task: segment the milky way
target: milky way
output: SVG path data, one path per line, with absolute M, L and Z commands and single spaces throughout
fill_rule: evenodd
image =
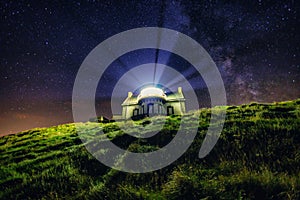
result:
M 124 2 L 114 1 L 97 2 L 69 1 L 63 3 L 56 1 L 27 2 L 23 1 L 2 1 L 0 5 L 1 24 L 0 35 L 0 65 L 1 69 L 0 80 L 1 87 L 0 94 L 1 103 L 0 126 L 0 134 L 12 133 L 26 129 L 53 125 L 72 121 L 71 100 L 73 84 L 80 65 L 91 50 L 104 40 L 120 32 L 139 27 L 164 27 L 179 31 L 191 37 L 203 46 L 216 63 L 224 81 L 229 104 L 241 104 L 253 101 L 264 102 L 270 102 L 294 99 L 300 97 L 299 37 L 299 7 L 295 1 L 252 1 L 245 4 L 234 1 L 227 2 L 223 1 L 155 1 Z M 109 102 L 113 87 L 121 76 L 136 65 L 156 61 L 162 64 L 167 64 L 179 71 L 190 81 L 199 98 L 200 105 L 205 106 L 209 105 L 209 98 L 204 84 L 194 84 L 201 82 L 199 76 L 188 63 L 167 52 L 151 50 L 140 50 L 124 56 L 113 63 L 102 78 L 101 89 L 97 89 L 97 95 L 99 112 L 109 116 L 110 109 Z

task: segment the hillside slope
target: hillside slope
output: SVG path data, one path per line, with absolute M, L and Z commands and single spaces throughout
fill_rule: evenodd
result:
M 66 124 L 48 128 L 39 128 L 0 138 L 0 199 L 63 199 L 172 199 L 300 199 L 300 99 L 293 101 L 271 104 L 262 104 L 254 103 L 247 105 L 227 107 L 226 121 L 220 138 L 217 144 L 209 155 L 203 159 L 198 159 L 198 153 L 207 129 L 210 118 L 210 109 L 203 109 L 182 117 L 193 117 L 200 113 L 197 136 L 188 150 L 182 157 L 167 167 L 156 171 L 142 174 L 125 173 L 108 168 L 95 159 L 85 148 L 76 132 L 74 124 Z M 119 127 L 125 127 L 127 131 L 140 132 L 136 125 L 141 123 L 145 127 L 144 134 L 159 130 L 163 117 L 150 118 L 134 122 L 116 122 L 103 124 L 91 122 L 76 124 L 86 130 L 87 135 L 96 137 L 101 129 L 109 136 L 110 140 L 121 148 L 136 152 L 143 152 L 155 150 L 167 144 L 175 135 L 179 126 L 181 117 L 177 116 L 168 116 L 161 132 L 148 139 L 137 139 L 122 132 Z

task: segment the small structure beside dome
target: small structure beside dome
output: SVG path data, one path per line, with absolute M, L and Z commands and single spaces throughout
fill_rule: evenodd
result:
M 177 92 L 173 93 L 165 93 L 162 89 L 154 87 L 149 87 L 142 89 L 138 95 L 134 95 L 132 92 L 128 92 L 128 96 L 121 105 L 122 105 L 122 119 L 127 119 L 131 118 L 134 119 L 138 119 L 146 116 L 163 115 L 182 115 L 185 111 L 185 99 L 181 87 L 178 87 Z

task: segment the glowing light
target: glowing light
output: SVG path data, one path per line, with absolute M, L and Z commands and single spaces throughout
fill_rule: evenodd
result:
M 138 94 L 138 99 L 140 99 L 150 97 L 156 97 L 165 98 L 166 96 L 162 89 L 154 87 L 149 87 L 142 89 L 139 95 Z

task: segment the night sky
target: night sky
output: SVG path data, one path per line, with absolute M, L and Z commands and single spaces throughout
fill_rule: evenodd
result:
M 65 123 L 72 122 L 72 91 L 75 78 L 80 65 L 91 50 L 104 40 L 120 32 L 139 27 L 165 27 L 181 32 L 191 37 L 204 47 L 217 65 L 225 84 L 228 104 L 240 104 L 252 102 L 270 102 L 296 99 L 300 97 L 299 34 L 299 4 L 294 1 L 262 1 L 243 3 L 236 1 L 164 1 L 138 1 L 134 2 L 120 1 L 67 1 L 63 3 L 56 1 L 0 1 L 0 65 L 1 69 L 0 78 L 0 135 L 12 133 L 36 127 L 43 127 Z M 100 81 L 96 96 L 97 100 L 97 108 L 100 114 L 110 116 L 110 98 L 117 81 L 128 71 L 139 65 L 151 62 L 167 64 L 181 73 L 190 83 L 198 96 L 200 106 L 210 106 L 210 101 L 205 84 L 201 82 L 201 78 L 190 65 L 180 58 L 169 52 L 160 51 L 157 57 L 154 49 L 144 49 L 135 51 L 122 56 L 110 65 Z

